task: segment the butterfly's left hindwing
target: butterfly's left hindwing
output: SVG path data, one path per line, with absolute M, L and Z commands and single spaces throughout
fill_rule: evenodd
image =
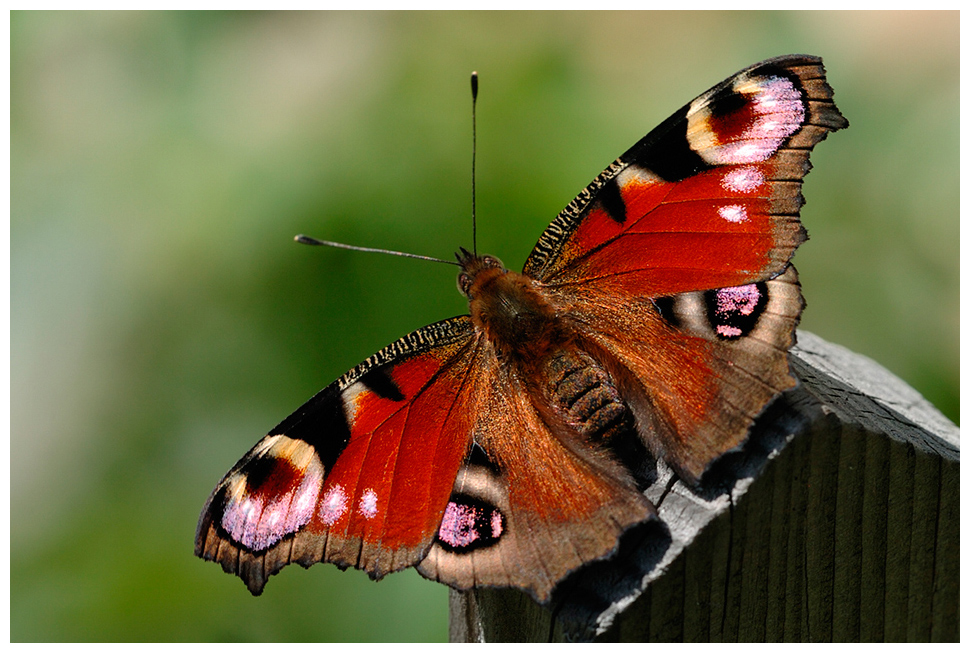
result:
M 375 578 L 417 563 L 425 555 L 437 531 L 457 472 L 471 444 L 475 393 L 468 386 L 469 360 L 474 354 L 472 329 L 466 316 L 427 326 L 389 346 L 319 393 L 267 435 L 220 481 L 203 510 L 196 537 L 196 555 L 221 563 L 226 570 L 240 576 L 257 595 L 269 576 L 291 561 L 307 565 L 322 561 L 364 569 Z

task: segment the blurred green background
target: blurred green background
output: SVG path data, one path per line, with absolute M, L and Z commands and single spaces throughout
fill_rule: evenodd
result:
M 449 266 L 295 245 L 294 233 L 445 257 L 469 242 L 470 112 L 468 73 L 479 70 L 479 247 L 518 269 L 548 221 L 609 162 L 685 102 L 739 69 L 764 58 L 797 51 L 824 56 L 838 104 L 852 125 L 818 146 L 802 218 L 813 238 L 795 256 L 808 304 L 802 327 L 875 359 L 913 385 L 952 419 L 958 419 L 958 13 L 13 13 L 11 17 L 11 638 L 15 640 L 444 640 L 447 635 L 447 589 L 407 571 L 378 582 L 325 565 L 286 568 L 256 600 L 237 579 L 192 556 L 194 528 L 204 500 L 225 471 L 266 431 L 345 370 L 411 329 L 466 311 Z

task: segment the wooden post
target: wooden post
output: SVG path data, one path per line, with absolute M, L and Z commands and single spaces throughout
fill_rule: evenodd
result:
M 645 493 L 657 505 L 663 526 L 649 526 L 626 533 L 614 558 L 589 565 L 565 580 L 544 608 L 519 591 L 488 589 L 450 593 L 451 641 L 959 641 L 959 430 L 916 392 L 873 361 L 800 331 L 791 364 L 802 385 L 779 398 L 759 419 L 744 450 L 724 456 L 706 476 L 701 488 L 688 488 L 660 464 L 659 478 Z

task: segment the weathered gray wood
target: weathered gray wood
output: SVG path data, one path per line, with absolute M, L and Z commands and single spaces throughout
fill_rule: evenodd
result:
M 657 506 L 663 525 L 638 528 L 624 536 L 615 557 L 583 568 L 560 585 L 549 606 L 538 606 L 519 591 L 487 589 L 451 593 L 451 641 L 959 641 L 959 430 L 908 386 L 872 361 L 802 331 L 791 364 L 802 385 L 784 395 L 761 416 L 743 450 L 726 456 L 710 470 L 700 488 L 688 488 L 658 462 L 658 480 L 644 492 Z

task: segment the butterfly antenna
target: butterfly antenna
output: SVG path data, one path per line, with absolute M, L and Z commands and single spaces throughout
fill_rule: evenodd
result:
M 445 260 L 433 257 L 404 252 L 375 248 L 363 247 L 328 241 L 319 240 L 311 237 L 300 234 L 295 237 L 295 241 L 307 245 L 322 246 L 326 246 L 364 252 L 371 252 L 425 260 L 435 262 L 459 266 L 461 265 L 454 261 Z
M 471 180 L 472 202 L 473 238 L 473 252 L 477 258 L 477 230 L 476 207 L 476 161 L 477 139 L 477 131 L 476 110 L 478 90 L 478 73 L 474 70 L 471 75 L 472 105 L 473 148 L 472 155 L 472 169 Z

